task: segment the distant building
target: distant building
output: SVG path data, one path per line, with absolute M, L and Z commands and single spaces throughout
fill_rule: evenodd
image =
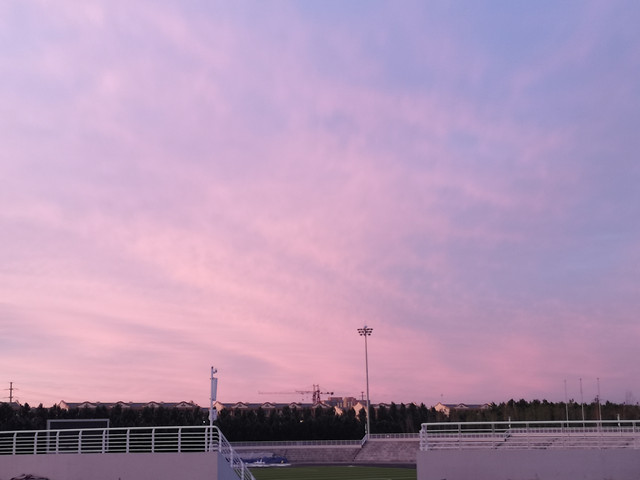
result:
M 381 402 L 376 404 L 371 403 L 370 406 L 373 411 L 376 412 L 381 408 L 388 410 L 390 409 L 392 404 L 390 403 Z M 366 400 L 360 400 L 352 407 L 358 416 L 362 410 L 366 411 Z M 406 405 L 417 405 L 413 402 L 412 402 Z M 395 404 L 397 408 L 401 404 Z
M 354 397 L 329 397 L 326 403 L 332 406 L 337 407 L 343 410 L 348 410 L 354 407 L 358 403 L 358 399 Z
M 318 403 L 318 404 L 295 402 L 284 403 L 266 402 L 258 403 L 242 402 L 223 403 L 217 400 L 214 404 L 214 408 L 219 412 L 225 410 L 238 411 L 256 411 L 260 409 L 266 412 L 275 411 L 279 413 L 285 408 L 287 407 L 292 410 L 295 409 L 300 410 L 308 408 L 320 408 L 327 410 L 335 407 L 324 402 Z M 339 412 L 339 408 L 336 408 L 336 413 L 341 415 L 342 411 Z
M 451 415 L 450 414 L 451 410 L 483 410 L 491 408 L 492 404 L 488 403 L 482 404 L 467 404 L 463 403 L 455 404 L 445 404 L 438 402 L 434 407 L 435 410 L 442 413 L 447 416 Z
M 58 403 L 58 407 L 64 410 L 79 409 L 87 408 L 88 409 L 93 410 L 99 407 L 104 407 L 109 410 L 117 406 L 123 409 L 140 410 L 147 408 L 161 408 L 172 409 L 174 408 L 187 410 L 201 408 L 192 401 L 188 402 L 184 401 L 180 402 L 157 402 L 153 401 L 149 402 L 125 402 L 121 401 L 115 402 L 91 402 L 87 401 L 83 402 L 67 402 L 63 400 Z

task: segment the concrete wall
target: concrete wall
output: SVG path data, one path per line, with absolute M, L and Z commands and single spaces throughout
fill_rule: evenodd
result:
M 417 467 L 418 480 L 640 480 L 640 451 L 629 449 L 577 449 L 573 450 L 449 450 L 418 452 Z
M 31 474 L 46 477 L 52 480 L 175 480 L 182 479 L 239 480 L 223 457 L 216 453 L 165 453 L 153 454 L 137 453 L 133 454 L 61 454 L 0 456 L 0 480 L 7 480 L 22 474 Z

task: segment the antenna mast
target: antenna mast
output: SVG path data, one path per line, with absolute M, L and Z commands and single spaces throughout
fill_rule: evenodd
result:
M 209 418 L 209 422 L 210 426 L 213 426 L 213 422 L 217 419 L 217 412 L 214 408 L 214 404 L 216 400 L 217 396 L 217 378 L 213 376 L 218 370 L 212 366 L 211 369 L 211 392 L 210 401 Z

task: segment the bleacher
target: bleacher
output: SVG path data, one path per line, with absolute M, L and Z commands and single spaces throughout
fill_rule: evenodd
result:
M 392 439 L 386 440 L 377 439 L 366 442 L 355 458 L 353 463 L 368 464 L 408 464 L 415 465 L 417 453 L 419 449 L 419 440 L 396 440 Z
M 332 447 L 309 447 L 305 448 L 300 448 L 285 450 L 285 455 L 291 464 L 352 464 L 361 449 L 357 447 L 342 447 L 338 448 Z
M 381 464 L 414 465 L 416 461 L 416 456 L 419 449 L 419 442 L 417 438 L 409 439 L 371 439 L 362 445 L 347 446 L 343 445 L 327 446 L 323 444 L 291 447 L 272 445 L 264 442 L 257 451 L 257 446 L 249 447 L 235 447 L 240 453 L 241 458 L 245 459 L 257 456 L 258 450 L 261 456 L 284 456 L 291 465 L 314 464 Z
M 466 449 L 583 449 L 587 448 L 610 449 L 640 449 L 640 429 L 636 421 L 618 422 L 607 422 L 537 422 L 477 422 L 445 424 L 441 423 L 423 424 L 421 435 L 421 450 Z
M 287 459 L 288 463 L 297 465 L 304 464 L 351 464 L 362 448 L 354 446 L 349 447 L 341 446 L 315 446 L 311 445 L 304 447 L 299 447 L 291 448 L 274 446 L 269 447 L 268 443 L 264 443 L 261 449 L 260 456 L 265 457 L 271 456 L 284 457 Z M 256 456 L 255 452 L 239 447 L 237 449 L 242 459 L 248 459 Z

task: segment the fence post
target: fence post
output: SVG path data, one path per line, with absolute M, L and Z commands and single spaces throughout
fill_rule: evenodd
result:
M 601 420 L 600 421 L 597 425 L 599 434 L 598 437 L 598 448 L 601 449 L 603 448 L 603 432 Z
M 425 446 L 425 450 L 428 450 L 429 446 L 428 437 L 429 432 L 428 431 L 428 426 L 425 425 L 424 430 L 424 436 Z
M 492 422 L 491 425 L 492 438 L 492 442 L 493 448 L 497 448 L 497 442 L 496 444 L 497 439 L 495 429 L 495 423 Z
M 420 436 L 420 450 L 425 451 L 429 450 L 428 449 L 428 436 L 427 427 L 426 423 L 421 425 Z

